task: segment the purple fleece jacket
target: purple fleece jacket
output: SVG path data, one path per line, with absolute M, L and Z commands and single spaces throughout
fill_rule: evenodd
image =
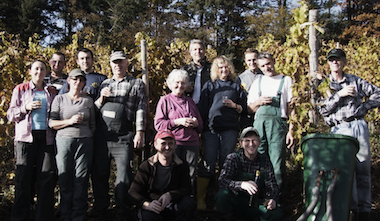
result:
M 175 136 L 176 141 L 177 145 L 194 146 L 199 145 L 199 134 L 203 129 L 203 122 L 197 107 L 192 98 L 185 96 L 186 95 L 178 96 L 171 94 L 161 97 L 157 105 L 154 124 L 157 131 L 165 129 L 171 130 Z M 198 127 L 194 128 L 187 128 L 183 126 L 175 126 L 174 120 L 179 118 L 183 118 L 186 117 L 194 117 L 198 119 Z

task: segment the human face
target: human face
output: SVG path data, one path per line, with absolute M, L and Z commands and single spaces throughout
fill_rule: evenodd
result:
M 249 70 L 254 71 L 258 70 L 257 69 L 257 65 L 256 62 L 258 55 L 257 53 L 249 53 L 245 54 L 245 62 L 247 65 Z
M 29 71 L 30 76 L 31 74 L 32 82 L 36 85 L 42 85 L 42 84 L 47 72 L 45 64 L 39 61 L 37 61 L 33 63 Z
M 171 84 L 172 93 L 177 96 L 181 96 L 184 92 L 187 86 L 185 79 L 180 78 L 182 77 L 176 76 L 175 76 Z
M 69 78 L 68 82 L 70 86 L 70 90 L 72 90 L 81 91 L 85 85 L 86 83 L 86 79 L 83 77 L 80 76 L 76 77 L 69 77 Z
M 219 76 L 218 74 L 219 79 L 220 79 L 224 81 L 226 81 L 227 80 L 230 73 L 230 71 L 227 65 L 227 63 L 218 63 Z
M 252 160 L 256 157 L 258 148 L 260 145 L 260 141 L 261 143 L 260 137 L 257 136 L 252 134 L 252 135 L 245 137 L 240 141 L 241 146 L 244 150 L 244 152 L 245 156 L 251 160 Z
M 205 57 L 205 51 L 201 44 L 200 44 L 195 43 L 191 45 L 190 50 L 190 54 L 194 62 L 197 64 Z
M 328 62 L 330 69 L 331 72 L 340 73 L 344 72 L 343 71 L 343 69 L 346 64 L 345 59 L 343 58 L 334 57 L 330 57 L 328 60 Z
M 119 59 L 110 62 L 111 67 L 114 77 L 118 79 L 123 78 L 126 76 L 127 72 L 126 73 L 129 64 L 128 63 L 127 59 Z
M 258 66 L 264 74 L 264 75 L 269 76 L 269 77 L 278 75 L 278 74 L 275 70 L 274 64 L 276 64 L 271 59 L 263 58 L 257 60 L 258 64 Z
M 66 64 L 63 56 L 57 54 L 53 54 L 52 58 L 49 61 L 49 62 L 52 72 L 59 74 L 61 74 L 63 69 L 65 65 Z
M 88 73 L 92 72 L 93 68 L 92 66 L 93 64 L 93 57 L 92 57 L 90 52 L 79 52 L 77 58 L 77 63 L 80 67 L 80 69 L 86 73 Z
M 176 146 L 175 140 L 173 138 L 167 137 L 169 138 L 160 139 L 160 138 L 156 140 L 154 144 L 155 148 L 159 154 L 167 158 L 172 157 L 174 153 Z

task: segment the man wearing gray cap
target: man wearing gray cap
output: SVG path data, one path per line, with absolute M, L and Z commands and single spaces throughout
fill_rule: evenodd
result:
M 380 106 L 380 90 L 379 88 L 355 75 L 346 74 L 343 70 L 347 62 L 345 52 L 340 49 L 332 49 L 328 54 L 327 58 L 331 73 L 329 76 L 329 89 L 334 93 L 329 93 L 325 98 L 321 98 L 320 107 L 320 112 L 323 116 L 326 124 L 330 126 L 332 134 L 340 134 L 355 137 L 360 143 L 359 151 L 356 156 L 355 178 L 354 180 L 351 209 L 354 215 L 353 220 L 357 221 L 368 220 L 371 209 L 371 156 L 369 138 L 369 130 L 366 122 L 364 118 L 365 114 L 371 109 Z
M 241 149 L 234 153 L 229 154 L 226 159 L 219 177 L 219 183 L 220 189 L 216 196 L 216 207 L 221 216 L 221 220 L 234 220 L 234 218 L 251 220 L 260 217 L 260 220 L 281 220 L 282 213 L 280 208 L 277 207 L 278 196 L 279 190 L 276 181 L 272 165 L 267 154 L 261 154 L 257 152 L 261 142 L 260 136 L 257 130 L 252 127 L 247 127 L 242 131 L 240 139 Z
M 110 201 L 108 191 L 109 193 L 110 160 L 114 158 L 117 169 L 117 174 L 114 193 L 117 210 L 117 220 L 127 220 L 129 208 L 128 190 L 133 178 L 132 174 L 131 163 L 134 148 L 141 148 L 144 144 L 144 134 L 146 122 L 147 100 L 145 93 L 145 86 L 141 79 L 137 79 L 128 73 L 128 67 L 129 63 L 127 57 L 123 51 L 113 51 L 110 57 L 110 63 L 113 74 L 113 77 L 104 81 L 100 86 L 100 96 L 95 102 L 96 107 L 100 110 L 101 114 L 97 120 L 97 132 L 95 138 L 93 168 L 92 179 L 94 195 L 94 206 L 92 214 L 101 220 L 107 220 L 107 211 Z

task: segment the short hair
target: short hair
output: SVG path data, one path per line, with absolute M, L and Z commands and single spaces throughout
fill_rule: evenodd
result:
M 259 54 L 258 50 L 257 50 L 253 48 L 247 48 L 244 53 L 244 55 L 248 54 L 249 53 L 254 53 Z
M 89 53 L 90 53 L 92 59 L 93 57 L 94 59 L 93 53 L 90 49 L 86 48 L 81 48 L 83 49 L 78 50 L 77 54 L 77 58 L 78 60 L 78 56 L 80 52 Z
M 268 52 L 263 52 L 259 53 L 257 60 L 264 59 L 268 59 L 272 61 L 274 61 L 274 59 L 273 55 Z
M 185 70 L 175 69 L 171 71 L 166 80 L 167 85 L 170 90 L 172 90 L 172 85 L 175 78 L 175 77 L 179 77 L 180 79 L 185 80 L 186 87 L 189 83 L 189 78 L 188 74 Z
M 54 52 L 51 57 L 52 59 L 53 55 L 55 55 L 62 56 L 64 59 L 65 62 L 66 58 L 65 60 L 66 57 L 63 53 L 58 51 L 59 52 Z
M 203 41 L 198 39 L 192 39 L 190 42 L 189 47 L 189 51 L 191 51 L 192 45 L 196 44 L 200 44 L 202 47 L 204 51 L 206 49 L 205 45 Z
M 47 66 L 45 62 L 41 60 L 37 59 L 35 60 L 30 64 L 29 69 L 30 71 L 34 63 L 39 62 L 43 63 L 46 69 L 47 69 Z
M 233 64 L 226 56 L 222 55 L 223 56 L 219 56 L 214 59 L 212 64 L 210 73 L 210 77 L 213 82 L 217 80 L 219 77 L 219 68 L 218 64 L 221 63 L 226 63 L 229 70 L 228 80 L 235 80 L 236 77 L 234 65 Z

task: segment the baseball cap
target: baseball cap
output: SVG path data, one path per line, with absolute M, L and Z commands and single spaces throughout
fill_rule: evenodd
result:
M 346 58 L 346 56 L 345 52 L 341 49 L 332 49 L 328 54 L 327 59 L 332 58 L 330 57 Z
M 159 130 L 155 136 L 154 141 L 157 141 L 155 140 L 159 139 L 170 138 L 168 137 L 175 139 L 175 137 L 173 133 L 171 131 L 167 130 L 161 130 L 160 132 Z
M 111 62 L 117 60 L 122 60 L 127 59 L 127 57 L 125 53 L 123 52 L 125 51 L 113 51 L 110 56 L 110 60 Z
M 257 129 L 256 129 L 252 127 L 246 127 L 241 133 L 240 139 L 242 139 L 246 137 L 246 135 L 250 132 L 254 132 L 259 138 L 260 136 L 258 132 Z
M 78 76 L 85 78 L 86 80 L 86 75 L 82 70 L 77 68 L 78 69 L 74 69 L 69 73 L 69 77 L 80 77 Z

